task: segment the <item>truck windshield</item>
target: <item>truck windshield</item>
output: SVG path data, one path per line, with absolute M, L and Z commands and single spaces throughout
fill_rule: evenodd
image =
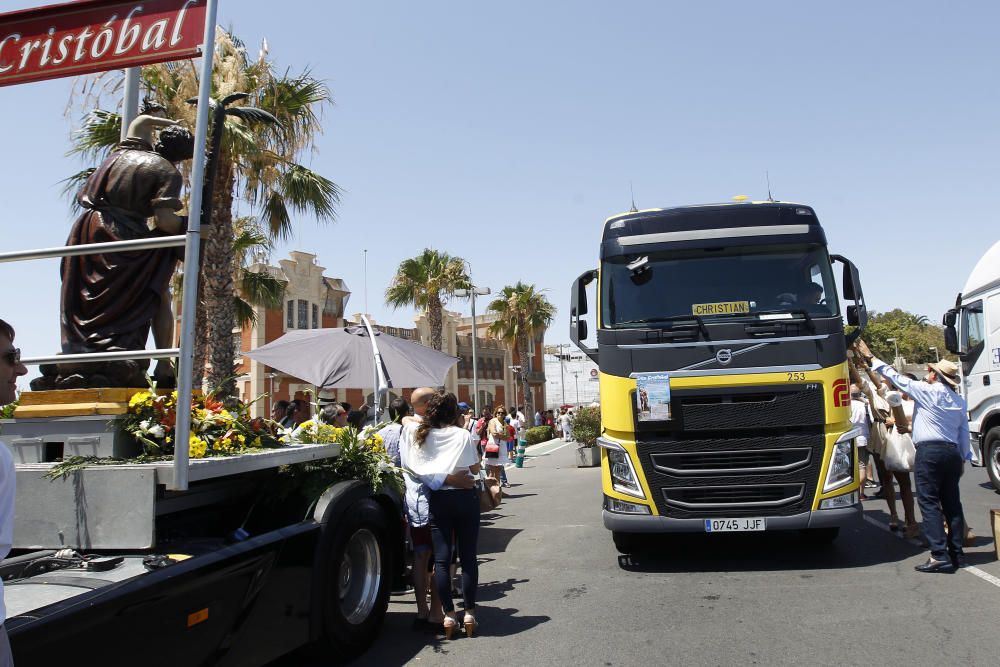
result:
M 706 319 L 733 318 L 827 317 L 840 315 L 828 253 L 823 246 L 757 246 L 735 248 L 670 251 L 605 259 L 602 265 L 601 278 L 602 325 L 607 328 L 632 328 L 695 316 Z

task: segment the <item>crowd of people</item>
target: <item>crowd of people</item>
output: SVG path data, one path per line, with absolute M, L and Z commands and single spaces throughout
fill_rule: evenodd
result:
M 882 495 L 890 507 L 890 529 L 900 529 L 893 482 L 899 485 L 903 505 L 906 536 L 915 538 L 921 533 L 931 553 L 927 561 L 914 567 L 918 572 L 953 572 L 964 565 L 964 548 L 972 539 L 961 504 L 959 485 L 965 462 L 972 459 L 967 418 L 967 406 L 959 391 L 960 376 L 958 366 L 949 360 L 928 364 L 924 380 L 902 373 L 874 356 L 863 341 L 858 341 L 850 368 L 852 383 L 851 421 L 862 434 L 857 440 L 863 487 L 874 480 L 872 468 L 878 473 Z M 917 525 L 910 475 L 912 470 L 916 484 L 916 503 L 920 508 L 922 523 Z

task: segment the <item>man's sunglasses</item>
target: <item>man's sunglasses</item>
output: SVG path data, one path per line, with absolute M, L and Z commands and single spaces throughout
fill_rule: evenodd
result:
M 16 365 L 20 363 L 21 355 L 21 350 L 18 348 L 14 348 L 1 354 L 6 362 L 11 365 Z

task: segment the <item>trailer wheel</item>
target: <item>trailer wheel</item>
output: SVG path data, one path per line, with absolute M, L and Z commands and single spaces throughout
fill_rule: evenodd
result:
M 989 478 L 995 490 L 1000 493 L 1000 427 L 994 427 L 989 429 L 985 435 L 983 440 L 982 453 Z
M 322 643 L 338 655 L 346 657 L 360 654 L 374 641 L 381 627 L 388 605 L 392 572 L 392 552 L 389 527 L 383 509 L 372 499 L 362 499 L 350 507 L 337 524 L 327 526 L 322 545 L 321 575 Z

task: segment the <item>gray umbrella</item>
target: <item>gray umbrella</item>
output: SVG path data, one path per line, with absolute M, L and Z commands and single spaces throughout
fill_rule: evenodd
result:
M 294 377 L 304 380 L 322 389 L 341 388 L 364 388 L 373 387 L 376 370 L 372 341 L 365 326 L 351 326 L 343 328 L 327 329 L 293 330 L 275 341 L 243 354 Z M 457 363 L 458 358 L 419 344 L 383 333 L 375 331 L 375 341 L 381 361 L 387 388 L 408 388 L 443 385 L 449 369 Z

